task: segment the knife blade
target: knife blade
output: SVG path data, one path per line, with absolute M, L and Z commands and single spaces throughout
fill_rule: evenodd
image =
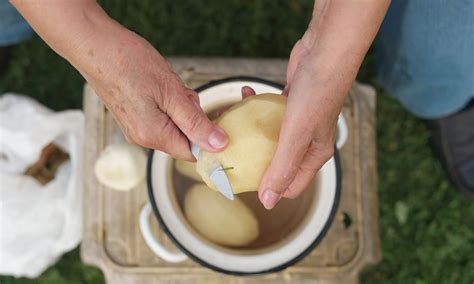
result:
M 234 200 L 234 195 L 228 178 L 223 167 L 220 163 L 216 163 L 210 170 L 208 173 L 210 179 L 219 192 L 225 196 L 228 200 Z M 191 142 L 191 151 L 194 157 L 198 160 L 200 155 L 201 149 L 197 146 Z

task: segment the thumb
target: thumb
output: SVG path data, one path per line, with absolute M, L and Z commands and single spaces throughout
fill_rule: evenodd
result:
M 189 89 L 185 89 L 183 94 L 175 96 L 172 107 L 168 110 L 168 114 L 173 121 L 188 138 L 192 142 L 202 149 L 211 152 L 216 152 L 221 151 L 228 145 L 228 138 L 225 132 L 219 127 L 210 121 L 199 105 L 199 99 L 196 93 Z

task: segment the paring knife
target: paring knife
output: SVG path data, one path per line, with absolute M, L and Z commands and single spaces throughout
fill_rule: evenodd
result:
M 234 195 L 228 178 L 223 167 L 220 163 L 216 163 L 216 165 L 210 169 L 211 170 L 207 173 L 210 179 L 219 192 L 225 196 L 228 200 L 234 200 Z M 201 149 L 192 143 L 191 143 L 191 151 L 194 157 L 198 160 L 200 155 Z

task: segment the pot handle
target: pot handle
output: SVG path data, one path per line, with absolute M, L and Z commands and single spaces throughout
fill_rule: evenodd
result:
M 162 259 L 166 261 L 175 263 L 185 261 L 188 257 L 180 251 L 174 252 L 169 250 L 158 241 L 154 237 L 151 231 L 149 222 L 148 220 L 151 213 L 152 212 L 150 203 L 147 203 L 142 209 L 140 213 L 139 220 L 139 224 L 140 230 L 145 241 L 149 248 L 158 256 Z
M 341 149 L 347 141 L 348 137 L 348 129 L 346 121 L 344 115 L 341 113 L 338 118 L 337 125 L 337 134 L 336 145 L 337 149 Z

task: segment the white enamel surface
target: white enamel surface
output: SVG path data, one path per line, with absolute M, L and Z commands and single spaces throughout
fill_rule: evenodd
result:
M 180 251 L 171 251 L 167 249 L 164 245 L 157 241 L 153 236 L 149 223 L 149 217 L 152 212 L 151 206 L 148 202 L 142 209 L 140 213 L 139 222 L 139 227 L 141 231 L 143 237 L 146 243 L 151 250 L 157 255 L 164 260 L 170 262 L 175 263 L 185 261 L 188 257 Z
M 208 245 L 191 231 L 187 225 L 181 222 L 179 208 L 174 207 L 172 199 L 173 190 L 168 190 L 167 171 L 169 170 L 170 158 L 167 154 L 155 150 L 152 163 L 152 183 L 155 200 L 161 216 L 169 230 L 179 243 L 195 256 L 214 266 L 230 271 L 251 273 L 271 269 L 283 264 L 298 256 L 308 248 L 321 233 L 329 217 L 336 198 L 336 167 L 334 158 L 331 159 L 321 168 L 316 186 L 318 191 L 306 218 L 306 225 L 296 234 L 291 235 L 293 239 L 285 240 L 286 244 L 282 246 L 274 245 L 274 249 L 262 250 L 256 253 L 245 251 L 245 255 L 234 253 L 230 250 Z M 245 85 L 251 86 L 258 93 L 281 93 L 279 89 L 260 83 L 238 81 L 240 82 L 230 82 L 207 89 L 200 93 L 201 104 L 206 111 L 241 99 L 240 95 L 241 87 Z
M 344 146 L 347 141 L 348 137 L 348 129 L 347 124 L 345 118 L 342 113 L 341 113 L 338 118 L 337 125 L 337 131 L 338 129 L 337 135 L 336 146 L 339 150 L 340 149 Z
M 214 86 L 203 91 L 199 92 L 200 103 L 205 112 L 215 108 L 237 102 L 241 100 L 241 88 L 244 86 L 249 86 L 253 88 L 257 94 L 264 93 L 274 93 L 281 94 L 281 89 L 261 83 L 252 82 L 246 81 L 237 81 L 235 82 L 229 82 Z

